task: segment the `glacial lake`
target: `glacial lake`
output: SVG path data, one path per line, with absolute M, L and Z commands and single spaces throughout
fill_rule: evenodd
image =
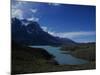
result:
M 71 65 L 83 64 L 88 63 L 88 61 L 74 57 L 68 52 L 69 53 L 64 54 L 63 51 L 60 50 L 60 47 L 46 46 L 31 46 L 29 47 L 38 48 L 42 48 L 46 50 L 46 51 L 56 57 L 54 58 L 59 64 L 64 65 L 66 64 Z

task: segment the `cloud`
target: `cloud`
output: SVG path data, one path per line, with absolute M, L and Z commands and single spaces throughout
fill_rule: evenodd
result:
M 59 33 L 52 31 L 48 31 L 48 33 L 54 36 L 58 36 L 61 37 L 58 35 Z
M 37 11 L 37 9 L 30 9 L 30 10 L 32 13 L 36 13 Z
M 12 17 L 14 17 L 18 18 L 23 19 L 23 11 L 19 9 L 12 9 Z
M 39 19 L 40 18 L 34 17 L 30 17 L 32 18 L 27 18 L 27 20 L 32 21 L 37 21 L 38 23 Z
M 23 12 L 20 7 L 24 4 L 21 2 L 17 2 L 13 4 L 12 5 L 12 9 L 11 10 L 12 14 L 11 12 L 12 17 L 16 17 L 22 19 L 23 19 Z
M 52 31 L 48 32 L 52 35 L 61 37 L 66 38 L 71 38 L 71 39 L 84 36 L 90 36 L 95 35 L 95 32 L 90 31 L 88 32 L 83 31 L 77 32 L 62 32 L 56 33 L 58 32 L 50 32 Z
M 45 26 L 40 27 L 46 32 L 48 32 L 50 34 L 54 36 L 56 36 L 56 33 L 52 31 L 47 27 Z
M 49 5 L 56 6 L 60 6 L 62 4 L 56 3 L 49 3 Z
M 21 1 L 17 1 L 13 3 L 12 4 L 12 8 L 11 11 L 12 9 L 12 14 L 11 14 L 13 19 L 13 17 L 15 17 L 21 19 L 27 19 L 27 17 L 29 21 L 30 20 L 33 21 L 31 20 L 35 21 L 39 21 L 39 18 L 38 17 L 34 17 L 35 13 L 37 13 L 37 10 L 39 9 L 33 8 L 35 9 L 31 8 L 30 8 L 26 5 L 28 5 L 27 2 L 21 2 L 23 1 L 19 2 Z M 28 16 L 27 15 L 28 13 Z
M 45 26 L 40 27 L 45 31 L 48 32 L 48 28 Z
M 20 1 L 14 1 L 16 2 L 12 2 L 12 9 L 17 9 L 22 7 L 26 4 L 28 3 Z
M 86 36 L 90 36 L 95 35 L 97 34 L 93 31 L 84 31 L 72 32 L 58 32 L 52 31 L 45 26 L 43 26 L 42 29 L 50 34 L 54 36 L 56 36 L 64 38 L 70 38 L 71 39 L 78 38 Z

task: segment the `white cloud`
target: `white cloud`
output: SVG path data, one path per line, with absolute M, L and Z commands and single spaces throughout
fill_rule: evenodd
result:
M 31 12 L 34 13 L 29 15 L 30 16 L 31 16 L 33 17 L 29 18 L 27 19 L 29 20 L 33 21 L 31 20 L 35 21 L 39 21 L 39 18 L 33 16 L 34 15 L 36 15 L 34 14 L 38 11 L 37 10 L 35 7 L 34 9 L 30 8 L 29 9 L 25 6 L 27 6 L 27 4 L 28 3 L 24 2 L 17 1 L 16 3 L 12 4 L 12 10 L 11 8 L 12 12 L 12 14 L 11 14 L 13 19 L 13 17 L 15 17 L 21 19 L 26 18 L 28 18 L 24 16 Z M 26 8 L 26 11 L 25 9 Z
M 45 31 L 48 32 L 48 28 L 45 26 L 40 27 Z
M 52 5 L 57 6 L 61 5 L 62 4 L 56 3 L 52 3 Z
M 58 36 L 61 37 L 58 35 L 59 33 L 52 31 L 48 31 L 48 33 L 54 36 Z
M 39 19 L 40 18 L 34 17 L 30 17 L 32 18 L 27 18 L 27 20 L 32 21 L 37 21 L 38 23 Z
M 54 36 L 57 36 L 65 38 L 69 38 L 74 39 L 72 38 L 77 38 L 85 36 L 89 36 L 96 35 L 96 33 L 92 31 L 85 31 L 73 32 L 58 32 L 52 31 L 45 26 L 42 26 L 42 29 L 50 34 Z
M 50 34 L 55 36 L 57 34 L 55 32 L 51 31 L 48 27 L 44 26 L 40 27 L 46 32 L 48 32 Z
M 12 3 L 12 9 L 17 9 L 23 7 L 24 7 L 24 5 L 28 3 L 20 1 L 14 1 L 16 2 Z
M 12 17 L 14 17 L 18 18 L 23 19 L 23 11 L 22 11 L 19 9 L 12 9 Z
M 23 3 L 21 2 L 17 2 L 16 4 L 12 4 L 12 10 L 11 8 L 12 12 L 11 10 L 12 14 L 11 12 L 12 17 L 16 17 L 22 19 L 23 19 L 23 11 L 19 8 L 23 5 L 24 1 Z
M 79 32 L 68 32 L 58 33 L 54 33 L 54 35 L 59 36 L 65 38 L 76 38 L 82 36 L 88 36 L 95 35 L 95 32 L 90 32 L 92 31 L 89 32 L 81 31 Z
M 58 3 L 49 3 L 49 5 L 56 6 L 62 5 Z
M 37 9 L 30 9 L 32 13 L 36 13 L 37 11 Z

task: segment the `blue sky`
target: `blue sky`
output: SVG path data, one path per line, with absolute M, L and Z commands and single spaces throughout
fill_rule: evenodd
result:
M 24 18 L 29 20 L 38 21 L 38 22 L 43 29 L 45 31 L 51 34 L 52 35 L 61 37 L 65 38 L 69 38 L 75 41 L 80 42 L 95 42 L 95 38 L 96 34 L 95 33 L 96 29 L 95 25 L 96 27 L 95 16 L 95 11 L 96 7 L 94 6 L 90 6 L 74 5 L 63 4 L 51 3 L 47 3 L 31 2 L 19 2 L 13 1 L 12 4 L 12 17 L 16 17 L 21 19 L 25 19 Z

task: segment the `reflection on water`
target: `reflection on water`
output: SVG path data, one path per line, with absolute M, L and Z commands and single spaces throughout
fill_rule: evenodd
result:
M 79 59 L 75 57 L 74 57 L 68 53 L 64 54 L 62 52 L 60 49 L 60 47 L 56 47 L 48 46 L 32 46 L 30 47 L 39 48 L 43 48 L 44 49 L 48 52 L 54 56 L 55 56 L 55 60 L 60 64 L 67 64 L 72 65 L 79 64 L 83 64 L 87 63 L 87 61 L 80 59 Z

